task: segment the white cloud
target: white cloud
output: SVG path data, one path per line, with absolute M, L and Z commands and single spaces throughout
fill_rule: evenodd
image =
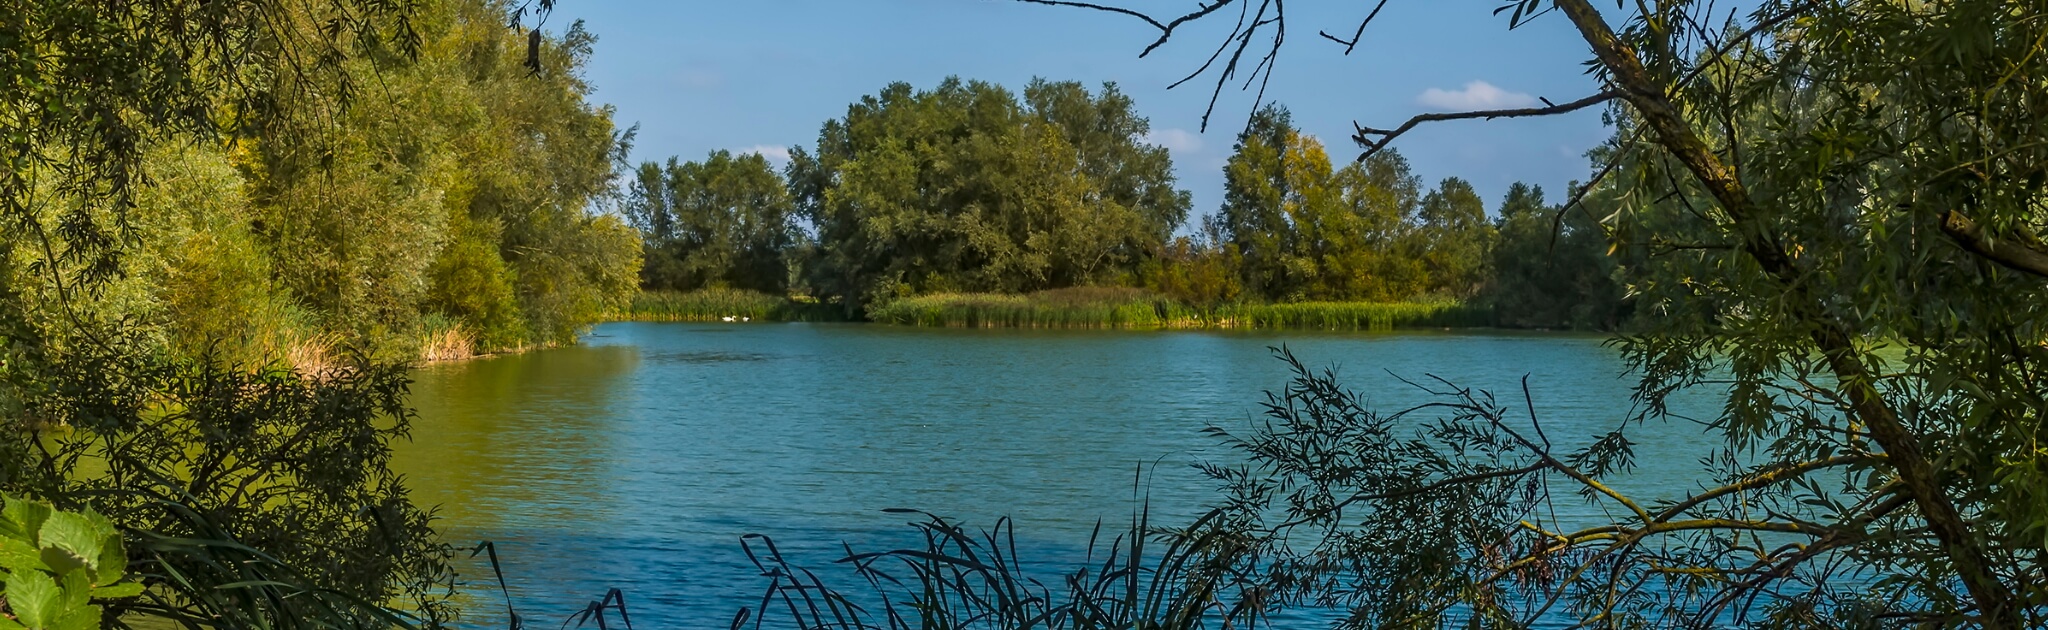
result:
M 1417 104 L 1443 111 L 1462 111 L 1527 107 L 1537 104 L 1537 99 L 1529 94 L 1504 90 L 1484 81 L 1471 81 L 1459 90 L 1446 90 L 1439 88 L 1430 88 L 1416 98 Z
M 1190 153 L 1199 152 L 1203 146 L 1203 141 L 1200 135 L 1178 128 L 1170 128 L 1148 132 L 1144 138 L 1145 143 L 1161 146 L 1174 153 Z
M 739 149 L 734 152 L 740 154 L 758 154 L 776 164 L 785 164 L 789 161 L 791 156 L 788 148 L 774 145 L 755 145 L 755 146 Z

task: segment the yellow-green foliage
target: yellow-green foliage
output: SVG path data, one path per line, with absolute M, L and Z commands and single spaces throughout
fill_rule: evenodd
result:
M 274 269 L 269 256 L 251 232 L 252 210 L 239 173 L 231 166 L 225 153 L 214 147 L 198 146 L 157 151 L 148 162 L 157 185 L 141 189 L 133 215 L 139 245 L 124 262 L 130 276 L 115 288 L 136 296 L 125 304 L 103 304 L 102 317 L 137 318 L 137 324 L 160 326 L 172 350 L 185 356 L 210 355 L 222 361 L 247 365 L 286 360 L 298 347 L 318 336 L 303 311 L 271 280 Z
M 476 230 L 464 230 L 441 252 L 432 269 L 427 306 L 436 313 L 456 319 L 446 327 L 468 335 L 482 349 L 510 348 L 520 343 L 528 336 L 507 267 L 500 255 L 493 235 Z
M 591 36 L 576 28 L 541 42 L 546 71 L 536 75 L 524 67 L 526 39 L 503 28 L 501 2 L 450 0 L 423 4 L 417 23 L 424 39 L 417 59 L 350 62 L 350 70 L 377 76 L 379 89 L 342 107 L 331 94 L 305 92 L 277 105 L 295 114 L 227 141 L 170 145 L 152 152 L 143 167 L 153 181 L 139 190 L 118 278 L 77 299 L 79 315 L 141 331 L 183 356 L 206 356 L 247 367 L 282 361 L 308 371 L 320 372 L 332 348 L 362 349 L 383 356 L 484 352 L 567 342 L 607 313 L 622 309 L 636 289 L 640 260 L 639 236 L 616 217 L 592 208 L 614 186 L 613 157 L 620 144 L 607 109 L 587 103 L 589 88 L 575 72 L 590 55 Z M 15 242 L 17 254 L 30 263 L 50 255 Z M 56 210 L 46 211 L 47 230 L 55 230 Z

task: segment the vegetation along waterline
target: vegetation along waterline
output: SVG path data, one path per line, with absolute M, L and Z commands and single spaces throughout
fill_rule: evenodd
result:
M 986 515 L 1071 510 L 1005 484 L 1053 485 L 1121 449 L 1028 475 L 1021 463 L 1171 434 L 1212 447 L 1186 450 L 1199 477 L 1118 539 L 1057 604 L 1000 564 L 1077 548 L 981 539 L 934 517 L 882 554 L 835 548 L 884 601 L 846 615 L 826 582 L 776 558 L 745 563 L 811 625 L 857 628 L 1060 625 L 1183 628 L 1326 622 L 1352 627 L 2048 628 L 2048 144 L 2048 5 L 1996 0 L 1659 1 L 1507 0 L 1319 13 L 1279 0 L 902 3 L 689 3 L 558 3 L 551 0 L 7 0 L 0 3 L 0 596 L 0 628 L 452 628 L 477 611 L 458 539 L 437 514 L 543 512 L 548 529 L 488 530 L 660 555 L 562 555 L 564 566 L 739 566 L 737 556 L 692 555 L 657 500 L 713 500 L 711 525 L 771 527 L 812 504 L 862 497 L 841 514 L 964 488 Z M 1398 386 L 1335 371 L 1280 347 L 1269 361 L 1256 329 L 1144 335 L 1050 328 L 1145 323 L 1365 329 L 1462 322 L 1603 331 L 1606 373 L 1554 384 L 1566 362 L 1474 335 L 1348 335 Z M 423 439 L 414 378 L 437 369 L 528 369 L 590 357 L 666 371 L 658 382 L 484 381 L 481 442 Z M 517 505 L 456 493 L 434 501 L 394 462 L 411 445 L 443 463 L 489 448 L 541 449 L 553 465 L 497 464 L 490 473 L 542 471 Z M 651 289 L 647 311 L 687 317 L 901 321 L 930 327 L 602 324 Z M 709 486 L 675 497 L 682 480 L 774 481 L 802 491 L 846 470 L 878 470 L 834 491 L 766 504 Z M 720 430 L 739 447 L 815 448 L 742 469 L 713 453 L 658 471 L 660 458 L 704 448 Z M 1485 349 L 1479 381 L 1367 351 L 1452 336 L 1411 358 L 1446 361 L 1460 347 Z M 557 8 L 600 15 L 658 53 L 599 54 L 596 34 Z M 862 419 L 839 386 L 857 377 L 910 392 Z M 1154 420 L 1225 419 L 1206 429 L 1111 416 L 1054 424 L 1132 401 L 1159 404 Z M 1097 34 L 1025 16 L 1118 21 L 1137 35 L 1112 53 Z M 1249 364 L 1265 364 L 1256 387 L 1189 402 Z M 1354 78 L 1358 58 L 1414 65 L 1367 84 Z M 624 349 L 606 340 L 644 328 L 690 332 Z M 647 414 L 648 423 L 593 424 L 577 407 Z M 554 350 L 419 369 L 420 361 L 544 347 Z M 1063 339 L 1131 358 L 1089 368 Z M 625 590 L 609 590 L 585 616 L 625 613 Z M 874 532 L 814 519 L 815 540 Z M 1120 66 L 1174 57 L 1174 79 Z M 1205 358 L 1151 374 L 1139 362 L 1173 355 Z M 1147 379 L 1147 387 L 1089 398 L 1086 387 Z M 1522 133 L 1553 123 L 1577 129 L 1536 142 Z M 674 42 L 730 54 L 700 64 Z M 589 457 L 606 445 L 643 450 L 634 457 Z M 925 476 L 896 464 L 966 464 Z M 985 426 L 959 420 L 1012 404 Z
M 1143 289 L 1082 287 L 1021 294 L 935 294 L 897 299 L 868 309 L 866 322 L 909 326 L 964 327 L 1175 329 L 1237 328 L 1376 331 L 1409 328 L 1472 328 L 1501 326 L 1489 309 L 1451 301 L 1390 303 L 1358 302 L 1313 302 L 1270 304 L 1224 304 L 1198 308 Z M 710 289 L 688 292 L 648 292 L 636 297 L 628 310 L 611 316 L 617 321 L 730 322 L 846 321 L 835 306 L 738 290 Z

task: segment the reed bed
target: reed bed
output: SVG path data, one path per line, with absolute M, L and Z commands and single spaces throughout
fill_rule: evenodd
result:
M 1139 289 L 1086 287 L 1022 294 L 945 293 L 899 299 L 870 309 L 869 320 L 880 323 L 936 327 L 1095 328 L 1133 328 L 1200 327 L 1201 313 L 1187 306 Z
M 1246 305 L 1219 309 L 1219 319 L 1228 322 L 1221 325 L 1273 329 L 1303 329 L 1357 331 L 1380 331 L 1404 328 L 1465 328 L 1490 326 L 1492 322 L 1490 309 L 1446 301 L 1418 303 L 1316 302 Z
M 1387 303 L 1357 302 L 1316 302 L 1269 304 L 1237 304 L 1198 308 L 1138 289 L 1088 288 L 1051 291 L 1028 294 L 938 294 L 898 299 L 869 310 L 869 319 L 881 323 L 932 327 L 1097 328 L 1245 328 L 1379 331 L 1406 328 L 1450 328 L 1483 327 L 1492 324 L 1489 310 L 1452 301 Z
M 838 305 L 785 297 L 747 290 L 717 288 L 685 292 L 661 291 L 646 291 L 636 296 L 628 309 L 613 316 L 614 321 L 711 322 L 842 321 L 846 318 Z
M 788 301 L 784 298 L 760 292 L 732 289 L 704 289 L 690 292 L 646 291 L 635 296 L 630 306 L 620 319 L 638 321 L 674 321 L 693 322 L 722 321 L 727 318 L 767 321 Z
M 1492 326 L 1491 310 L 1453 301 L 1381 303 L 1369 302 L 1314 302 L 1263 304 L 1229 304 L 1206 307 L 1189 305 L 1143 289 L 1116 287 L 1080 287 L 1021 294 L 979 293 L 941 293 L 902 298 L 868 308 L 868 321 L 895 325 L 968 328 L 1028 328 L 1163 329 L 1238 328 L 1376 331 L 1410 328 L 1463 328 Z M 644 291 L 615 319 L 630 321 L 711 322 L 845 321 L 846 317 L 838 305 L 734 289 L 707 289 L 689 292 Z

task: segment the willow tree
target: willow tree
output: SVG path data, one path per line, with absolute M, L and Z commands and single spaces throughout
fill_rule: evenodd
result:
M 191 205 L 189 227 L 217 238 L 194 238 L 177 258 L 219 247 L 238 250 L 180 281 L 272 270 L 247 258 L 250 232 L 266 227 L 248 211 L 242 179 L 224 156 L 247 156 L 247 139 L 278 139 L 289 130 L 332 130 L 366 98 L 393 98 L 386 75 L 416 66 L 424 48 L 421 2 L 382 0 L 301 3 L 266 0 L 142 0 L 131 2 L 24 0 L 0 5 L 0 216 L 0 447 L 0 489 L 74 508 L 90 503 L 120 528 L 132 569 L 149 588 L 140 596 L 109 603 L 104 619 L 67 619 L 57 627 L 151 623 L 214 627 L 386 627 L 447 621 L 450 550 L 432 534 L 427 511 L 411 503 L 401 479 L 388 468 L 389 442 L 406 434 L 405 366 L 344 359 L 316 374 L 169 353 L 136 314 L 109 307 L 124 276 L 138 275 L 137 204 Z M 197 293 L 173 299 L 172 310 L 210 319 L 208 336 L 250 326 L 217 307 L 234 295 Z M 3 590 L 16 617 L 42 597 L 10 582 Z M 495 3 L 473 13 L 502 36 L 509 7 Z M 319 173 L 344 179 L 376 170 L 336 168 Z M 533 35 L 529 63 L 539 66 L 540 36 Z M 375 148 L 401 152 L 421 147 L 396 143 Z M 420 260 L 392 267 L 417 271 Z
M 1420 115 L 1387 129 L 1360 125 L 1354 138 L 1367 156 L 1391 147 L 1412 128 L 1449 121 L 1533 117 L 1607 106 L 1617 130 L 1587 189 L 1575 192 L 1567 213 L 1589 192 L 1615 200 L 1602 219 L 1616 246 L 1643 254 L 1621 271 L 1649 330 L 1616 340 L 1640 380 L 1632 419 L 1574 449 L 1557 448 L 1525 404 L 1445 385 L 1440 403 L 1405 415 L 1373 412 L 1324 375 L 1308 373 L 1273 403 L 1274 428 L 1233 438 L 1252 455 L 1245 467 L 1216 469 L 1233 488 L 1233 508 L 1203 540 L 1227 540 L 1214 558 L 1264 603 L 1311 602 L 1348 606 L 1350 626 L 1406 625 L 1448 618 L 1510 628 L 1558 614 L 1595 626 L 1763 624 L 1794 627 L 1963 626 L 2010 629 L 2048 625 L 2048 378 L 2048 250 L 2042 186 L 2048 185 L 2048 5 L 1987 0 L 1765 0 L 1738 14 L 1709 2 L 1618 3 L 1606 13 L 1589 0 L 1508 0 L 1495 12 L 1505 27 L 1562 19 L 1583 39 L 1596 91 L 1539 107 Z M 1219 0 L 1162 18 L 1107 4 L 1025 0 L 1133 15 L 1158 31 L 1147 53 L 1193 25 L 1214 22 L 1230 33 L 1205 71 L 1262 86 L 1292 26 L 1281 0 Z M 1643 422 L 1670 421 L 1674 396 L 1703 391 L 1722 402 L 1702 428 L 1720 446 L 1692 492 L 1666 497 L 1630 496 L 1610 481 L 1633 467 L 1629 433 Z M 1616 516 L 1605 522 L 1574 525 L 1537 508 L 1575 491 Z M 1376 23 L 1383 0 L 1358 7 L 1363 19 L 1321 37 L 1349 53 Z M 1403 421 L 1441 410 L 1429 423 Z

